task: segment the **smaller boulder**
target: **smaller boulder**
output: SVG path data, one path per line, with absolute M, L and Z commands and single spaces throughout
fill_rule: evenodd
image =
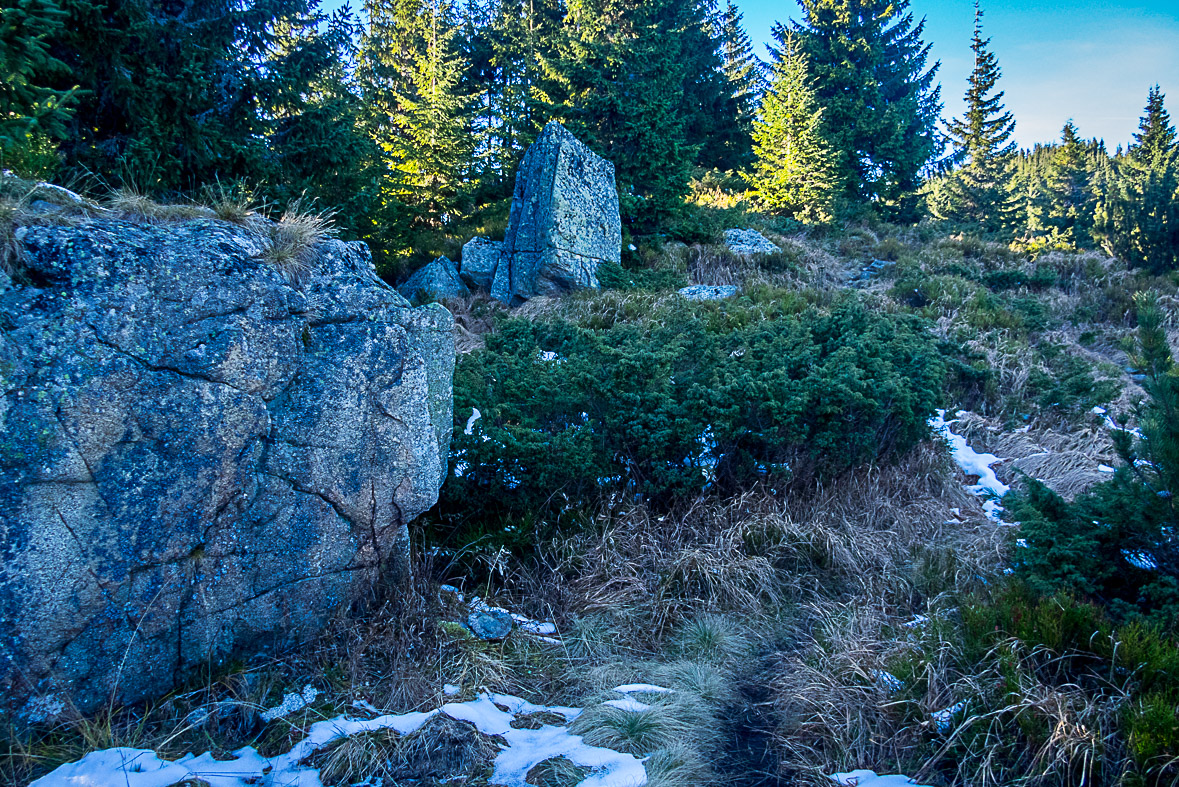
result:
M 503 609 L 492 607 L 472 611 L 468 617 L 468 626 L 474 635 L 482 640 L 496 641 L 505 639 L 512 630 L 514 622 L 510 613 Z
M 504 243 L 481 237 L 474 237 L 463 246 L 459 274 L 462 282 L 472 289 L 491 291 L 496 272 L 504 255 Z
M 775 253 L 781 251 L 779 247 L 767 239 L 758 231 L 751 229 L 730 229 L 725 231 L 725 241 L 731 251 L 743 255 L 754 255 Z
M 469 290 L 460 278 L 456 265 L 443 255 L 432 262 L 418 270 L 405 282 L 397 288 L 399 293 L 411 302 L 422 302 L 428 300 L 441 300 L 469 295 Z
M 736 296 L 739 291 L 738 287 L 730 285 L 693 285 L 677 290 L 680 296 L 691 301 L 703 301 L 718 300 Z

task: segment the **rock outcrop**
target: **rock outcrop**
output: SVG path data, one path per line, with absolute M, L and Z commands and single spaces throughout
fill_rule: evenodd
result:
M 327 240 L 305 259 L 295 284 L 266 259 L 267 233 L 210 220 L 155 226 L 112 221 L 18 228 L 23 264 L 15 283 L 0 275 L 0 549 L 0 706 L 17 707 L 32 694 L 61 693 L 83 710 L 110 700 L 133 701 L 163 692 L 198 665 L 215 665 L 232 654 L 311 636 L 380 579 L 395 580 L 407 572 L 407 523 L 433 504 L 445 475 L 452 424 L 453 320 L 441 305 L 415 309 L 376 276 L 366 246 Z
M 780 247 L 770 241 L 757 231 L 752 229 L 730 229 L 725 231 L 725 241 L 730 250 L 738 254 L 750 256 L 754 255 L 775 253 L 781 251 Z
M 517 174 L 503 256 L 492 282 L 492 295 L 514 306 L 534 296 L 559 294 L 577 288 L 598 288 L 597 269 L 600 262 L 621 262 L 621 227 L 613 164 L 593 152 L 556 121 L 547 124 L 538 138 L 527 150 Z
M 690 301 L 702 301 L 721 300 L 736 296 L 739 292 L 739 288 L 732 285 L 693 285 L 677 290 L 678 295 Z
M 453 262 L 443 255 L 414 272 L 409 279 L 398 287 L 398 292 L 411 302 L 422 302 L 430 300 L 441 300 L 469 295 L 468 287 L 461 281 L 458 270 Z
M 463 282 L 470 288 L 491 291 L 496 271 L 504 255 L 504 243 L 490 240 L 482 237 L 474 237 L 463 246 L 461 256 L 459 273 Z

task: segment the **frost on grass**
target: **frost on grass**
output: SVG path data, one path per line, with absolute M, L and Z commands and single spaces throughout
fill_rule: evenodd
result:
M 1009 491 L 1009 487 L 999 480 L 991 466 L 1004 460 L 992 454 L 976 452 L 967 442 L 965 437 L 951 432 L 950 423 L 945 420 L 945 410 L 939 410 L 937 415 L 929 420 L 932 429 L 946 440 L 951 448 L 953 460 L 967 476 L 976 476 L 979 482 L 967 487 L 969 491 L 983 499 L 983 508 L 988 517 L 997 521 L 1003 509 L 998 501 Z
M 561 716 L 568 723 L 582 712 L 576 708 L 536 705 L 514 696 L 484 693 L 471 702 L 446 704 L 433 711 L 381 716 L 367 720 L 342 716 L 312 724 L 305 737 L 288 752 L 268 759 L 249 746 L 235 751 L 231 760 L 215 760 L 210 752 L 196 757 L 190 754 L 171 762 L 147 749 L 117 748 L 95 751 L 77 761 L 62 766 L 33 783 L 33 787 L 103 787 L 116 784 L 125 787 L 164 787 L 194 780 L 216 787 L 322 787 L 318 770 L 302 765 L 312 754 L 344 738 L 386 729 L 405 736 L 417 730 L 438 713 L 473 724 L 482 735 L 497 736 L 506 744 L 496 757 L 490 783 L 507 787 L 531 787 L 525 778 L 530 770 L 545 760 L 563 757 L 592 771 L 578 787 L 641 787 L 648 779 L 642 761 L 632 755 L 585 744 L 580 736 L 571 734 L 566 726 L 543 725 L 538 729 L 517 729 L 511 725 L 517 715 L 544 712 Z

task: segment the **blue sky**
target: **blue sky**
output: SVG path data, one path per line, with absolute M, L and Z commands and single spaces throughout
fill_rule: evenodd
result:
M 1173 119 L 1179 118 L 1179 0 L 1142 2 L 1079 0 L 1071 2 L 1021 2 L 1017 0 L 984 0 L 984 31 L 1004 73 L 999 87 L 1005 91 L 1007 107 L 1016 115 L 1016 138 L 1021 147 L 1057 139 L 1064 123 L 1071 117 L 1084 137 L 1103 138 L 1111 149 L 1131 140 L 1146 101 L 1148 88 L 1157 82 L 1167 95 L 1166 105 Z M 939 72 L 946 117 L 960 114 L 967 79 L 974 62 L 969 46 L 973 25 L 973 0 L 911 0 L 913 15 L 927 18 L 926 40 L 933 43 L 932 57 L 943 63 Z M 745 17 L 746 28 L 755 42 L 770 41 L 769 31 L 774 21 L 800 17 L 794 0 L 735 0 Z
M 1071 117 L 1084 137 L 1103 138 L 1111 149 L 1132 139 L 1150 87 L 1157 82 L 1167 95 L 1167 106 L 1173 118 L 1179 118 L 1179 0 L 1074 0 L 1070 2 L 1025 2 L 1018 0 L 984 0 L 984 30 L 1004 72 L 1000 86 L 1006 93 L 1006 103 L 1017 119 L 1016 138 L 1021 147 L 1057 139 L 1065 122 Z M 911 0 L 914 16 L 927 18 L 926 40 L 933 43 L 932 58 L 943 63 L 939 72 L 946 118 L 960 114 L 966 81 L 974 62 L 969 47 L 973 23 L 973 0 Z M 744 15 L 746 27 L 762 58 L 774 21 L 800 17 L 795 0 L 735 0 Z M 345 0 L 325 0 L 324 7 L 337 8 Z M 360 7 L 362 0 L 351 0 L 352 8 Z

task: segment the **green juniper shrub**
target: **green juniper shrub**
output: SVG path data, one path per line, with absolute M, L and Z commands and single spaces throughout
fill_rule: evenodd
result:
M 1151 399 L 1138 408 L 1141 439 L 1128 430 L 1114 431 L 1115 447 L 1122 461 L 1112 479 L 1094 487 L 1070 504 L 1038 482 L 1028 479 L 1026 490 L 1013 496 L 1008 504 L 1012 519 L 1020 523 L 1019 533 L 1028 547 L 1016 550 L 1016 571 L 1035 590 L 1046 593 L 1062 589 L 1098 599 L 1119 619 L 1143 616 L 1173 628 L 1179 626 L 1179 550 L 1173 535 L 1177 520 L 1173 491 L 1179 487 L 1179 375 L 1175 371 L 1157 302 L 1142 296 L 1137 299 L 1139 325 L 1134 365 L 1146 373 L 1144 385 Z
M 725 493 L 757 484 L 786 489 L 899 455 L 928 435 L 927 419 L 942 395 L 946 366 L 935 341 L 917 317 L 885 313 L 850 294 L 825 307 L 780 292 L 755 290 L 737 301 L 694 304 L 678 301 L 635 320 L 595 330 L 559 320 L 539 322 L 507 318 L 482 350 L 461 357 L 455 375 L 455 429 L 450 476 L 442 491 L 439 511 L 444 520 L 459 526 L 467 519 L 531 511 L 551 513 L 599 500 L 604 493 L 624 493 L 662 507 L 708 490 Z M 482 418 L 466 428 L 474 408 Z
M 1036 345 L 1035 350 L 1047 369 L 1036 367 L 1029 370 L 1028 387 L 1038 408 L 1075 415 L 1089 411 L 1092 407 L 1106 404 L 1117 397 L 1121 390 L 1121 385 L 1116 379 L 1095 377 L 1094 368 L 1087 360 L 1068 351 L 1065 347 L 1047 342 Z
M 681 288 L 687 285 L 687 280 L 681 271 L 673 267 L 646 268 L 642 267 L 627 267 L 611 262 L 603 262 L 598 266 L 598 278 L 603 289 L 656 291 Z

